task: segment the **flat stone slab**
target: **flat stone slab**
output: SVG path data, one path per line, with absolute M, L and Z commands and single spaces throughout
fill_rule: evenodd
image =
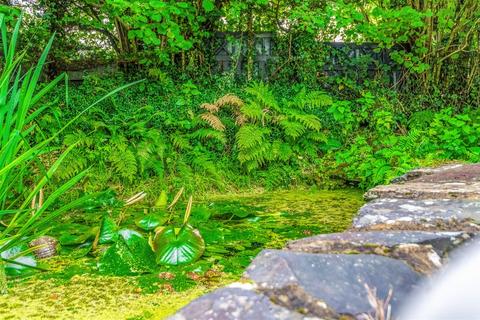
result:
M 430 274 L 437 270 L 443 264 L 448 252 L 472 238 L 471 234 L 464 232 L 436 232 L 414 231 L 366 231 L 364 232 L 349 232 L 320 235 L 289 242 L 287 245 L 287 249 L 294 251 L 313 253 L 349 253 L 376 254 L 398 259 L 404 261 L 417 271 L 423 274 Z
M 180 310 L 174 315 L 168 318 L 171 320 L 265 320 L 296 320 L 307 319 L 301 314 L 287 309 L 275 304 L 266 296 L 257 292 L 251 288 L 245 288 L 225 287 L 217 290 L 200 298 L 195 300 Z M 309 318 L 313 320 L 317 318 Z
M 480 181 L 480 164 L 452 164 L 450 165 L 446 165 L 435 168 L 421 168 L 413 170 L 393 180 L 392 183 L 398 183 L 410 181 L 421 182 L 446 183 L 447 182 L 471 182 Z
M 404 229 L 400 226 L 409 226 L 413 229 L 420 229 L 431 230 L 435 228 L 445 230 L 466 230 L 471 231 L 480 230 L 480 225 L 475 224 L 480 222 L 480 201 L 443 199 L 429 200 L 420 200 L 400 199 L 385 198 L 372 201 L 366 204 L 361 208 L 352 225 L 353 228 L 374 229 L 390 229 L 393 227 L 399 229 Z
M 306 315 L 327 318 L 335 318 L 331 313 L 346 315 L 353 317 L 360 314 L 372 312 L 372 307 L 368 301 L 366 285 L 377 291 L 377 297 L 384 300 L 388 295 L 389 289 L 393 288 L 393 296 L 390 303 L 393 315 L 398 309 L 401 302 L 411 291 L 415 289 L 422 276 L 402 261 L 377 255 L 367 254 L 314 254 L 274 250 L 263 250 L 254 260 L 245 273 L 245 277 L 254 281 L 260 291 L 269 296 L 271 300 L 292 310 L 301 310 Z
M 449 171 L 458 169 L 463 167 L 470 166 L 469 164 L 453 163 L 455 164 L 449 164 L 436 167 L 425 167 L 414 169 L 392 180 L 392 183 L 401 183 L 414 180 L 425 176 L 437 174 L 437 173 L 442 174 Z
M 457 199 L 480 200 L 480 182 L 447 182 L 443 183 L 427 182 L 416 182 L 416 180 L 402 184 L 381 185 L 373 188 L 367 191 L 363 197 L 367 200 L 372 200 L 382 198 L 417 199 Z
M 342 250 L 356 249 L 368 251 L 370 247 L 380 246 L 387 248 L 393 248 L 400 245 L 410 244 L 429 245 L 440 255 L 444 255 L 449 251 L 462 244 L 463 242 L 471 239 L 472 235 L 465 232 L 437 232 L 415 231 L 375 231 L 355 232 L 351 231 L 342 233 L 324 234 L 298 240 L 290 241 L 287 245 L 287 249 L 295 251 L 299 251 L 311 253 L 340 253 L 336 250 Z

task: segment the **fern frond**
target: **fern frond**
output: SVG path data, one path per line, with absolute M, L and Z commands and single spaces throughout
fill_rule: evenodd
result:
M 328 140 L 328 136 L 323 132 L 309 132 L 306 136 L 306 138 L 313 141 L 318 143 L 319 142 L 326 143 Z
M 303 125 L 309 129 L 317 131 L 321 129 L 321 123 L 320 119 L 316 116 L 312 114 L 302 114 L 294 113 L 288 116 L 298 121 L 303 124 Z
M 245 116 L 248 119 L 259 121 L 262 117 L 263 115 L 263 111 L 261 106 L 257 103 L 253 101 L 251 101 L 251 102 L 243 106 L 240 110 L 241 114 Z
M 206 122 L 214 129 L 219 131 L 223 131 L 225 130 L 225 126 L 222 122 L 217 116 L 212 113 L 204 113 L 200 115 L 200 118 Z
M 316 109 L 327 106 L 331 105 L 333 102 L 332 98 L 326 93 L 322 91 L 311 91 L 307 92 L 306 89 L 302 89 L 288 104 L 291 106 L 296 107 L 303 110 L 308 109 Z
M 77 151 L 69 154 L 59 170 L 56 172 L 61 180 L 66 180 L 71 178 L 88 168 L 88 159 L 84 156 L 80 155 Z
M 219 107 L 216 104 L 204 103 L 200 106 L 203 109 L 208 111 L 214 113 L 219 111 Z
M 273 160 L 277 159 L 285 162 L 289 160 L 293 154 L 293 151 L 289 144 L 281 141 L 282 140 L 277 140 L 272 143 L 272 145 L 271 152 Z
M 245 124 L 248 120 L 246 116 L 240 113 L 237 116 L 236 114 L 235 123 L 236 125 L 241 126 Z
M 190 137 L 197 139 L 205 140 L 208 139 L 213 139 L 218 141 L 223 144 L 227 143 L 226 142 L 226 138 L 224 132 L 219 131 L 206 128 L 201 128 L 194 131 L 194 132 L 190 134 Z
M 279 112 L 279 106 L 277 101 L 273 93 L 267 85 L 261 82 L 259 83 L 254 83 L 246 89 L 246 92 L 254 97 L 255 101 L 257 101 L 262 105 L 262 109 L 265 108 L 271 109 Z
M 240 149 L 248 149 L 256 146 L 261 145 L 264 140 L 264 135 L 268 133 L 270 129 L 260 127 L 253 125 L 248 124 L 248 125 L 241 126 L 236 135 L 236 142 Z
M 173 135 L 172 133 L 171 139 L 173 146 L 178 149 L 183 150 L 190 149 L 191 147 L 190 142 L 182 135 L 177 132 L 176 131 Z
M 280 125 L 283 129 L 286 136 L 291 138 L 296 139 L 305 133 L 305 127 L 302 123 L 285 120 L 283 120 L 279 122 Z
M 218 99 L 215 103 L 216 107 L 219 109 L 227 105 L 235 107 L 240 108 L 244 105 L 244 103 L 238 96 L 231 94 L 227 94 Z
M 137 173 L 137 163 L 135 155 L 130 149 L 127 149 L 123 151 L 114 151 L 110 154 L 109 159 L 112 165 L 114 170 L 120 175 L 120 177 L 130 182 L 132 182 L 134 178 Z

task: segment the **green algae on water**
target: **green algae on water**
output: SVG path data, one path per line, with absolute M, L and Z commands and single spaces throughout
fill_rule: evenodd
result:
M 160 266 L 152 273 L 130 276 L 110 276 L 98 274 L 96 256 L 76 258 L 74 254 L 61 256 L 46 260 L 50 265 L 51 271 L 9 281 L 9 294 L 0 297 L 0 313 L 4 319 L 163 319 L 199 296 L 239 279 L 245 268 L 263 248 L 281 248 L 290 240 L 322 233 L 340 232 L 349 227 L 353 216 L 362 204 L 362 192 L 348 189 L 333 191 L 303 190 L 209 196 L 194 205 L 209 210 L 197 210 L 197 217 L 192 217 L 192 223 L 199 229 L 206 242 L 206 250 L 204 256 L 192 265 L 179 267 Z M 120 227 L 124 228 L 135 228 L 134 224 L 129 222 Z M 135 221 L 136 216 L 127 217 L 126 221 Z

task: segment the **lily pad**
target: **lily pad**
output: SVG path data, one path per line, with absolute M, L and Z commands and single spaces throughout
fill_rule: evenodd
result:
M 115 242 L 118 238 L 118 228 L 114 220 L 110 217 L 106 215 L 105 215 L 102 220 L 102 221 L 100 229 L 99 244 L 106 244 Z
M 253 207 L 245 206 L 238 202 L 231 203 L 222 203 L 214 204 L 210 207 L 214 212 L 214 216 L 215 216 L 221 219 L 231 219 L 233 218 L 238 219 L 242 219 L 248 217 L 253 216 L 257 210 Z
M 198 231 L 189 225 L 185 225 L 181 228 L 167 227 L 157 234 L 154 242 L 156 253 L 156 263 L 164 265 L 179 265 L 192 263 L 201 257 L 205 249 L 205 244 L 203 239 Z
M 24 245 L 18 245 L 20 246 L 15 246 L 7 250 L 0 253 L 0 256 L 5 259 L 9 259 L 15 262 L 7 262 L 5 266 L 5 271 L 8 276 L 20 276 L 29 274 L 36 271 L 34 268 L 37 267 L 37 261 L 35 257 L 31 252 L 25 255 L 18 256 L 22 252 L 28 250 L 28 246 Z
M 159 226 L 163 225 L 166 222 L 167 218 L 159 214 L 152 213 L 144 216 L 136 220 L 135 223 L 138 227 L 146 231 L 150 231 L 153 230 Z
M 94 197 L 89 198 L 84 202 L 82 206 L 85 212 L 92 213 L 90 212 L 96 213 L 99 209 L 104 208 L 119 208 L 123 206 L 123 202 L 117 199 L 115 192 L 112 190 L 108 190 L 98 194 Z
M 75 248 L 71 249 L 70 254 L 69 254 L 71 258 L 78 259 L 84 257 L 90 253 L 93 247 L 93 243 L 94 242 L 91 241 L 81 244 Z
M 118 232 L 120 235 L 114 245 L 105 251 L 98 264 L 99 271 L 103 273 L 117 275 L 130 275 L 153 272 L 156 267 L 154 253 L 149 245 L 147 240 L 138 232 L 131 230 L 122 230 Z
M 199 206 L 197 207 L 192 209 L 190 220 L 190 221 L 201 222 L 208 221 L 211 216 L 212 212 L 211 211 L 208 207 L 204 206 Z
M 82 234 L 77 231 L 73 231 L 73 233 L 70 233 L 69 230 L 64 230 L 66 231 L 62 232 L 58 238 L 61 245 L 69 246 L 70 245 L 76 245 L 81 244 L 94 239 L 99 229 L 98 227 L 94 227 L 90 228 L 85 228 L 87 229 L 82 228 L 81 230 L 84 230 Z

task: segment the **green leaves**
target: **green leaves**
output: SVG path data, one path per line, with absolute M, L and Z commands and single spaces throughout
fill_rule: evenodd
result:
M 98 264 L 98 270 L 102 273 L 117 275 L 131 275 L 141 273 L 146 273 L 154 271 L 156 267 L 155 262 L 155 256 L 146 239 L 139 233 L 132 230 L 125 229 L 118 232 L 120 236 L 114 244 L 105 251 Z
M 189 225 L 185 225 L 181 228 L 167 227 L 157 234 L 154 241 L 154 245 L 156 253 L 156 261 L 158 264 L 169 265 L 180 265 L 192 263 L 201 257 L 205 249 L 205 243 L 199 232 Z
M 208 12 L 212 11 L 215 7 L 215 5 L 213 1 L 211 0 L 202 0 L 202 6 L 205 11 Z
M 157 213 L 152 213 L 139 218 L 135 221 L 136 226 L 146 231 L 151 231 L 158 227 L 163 225 L 166 222 L 167 218 Z
M 104 216 L 101 223 L 99 239 L 99 244 L 106 244 L 115 242 L 118 238 L 118 228 L 114 220 L 107 215 L 104 215 Z
M 28 274 L 35 271 L 35 269 L 37 266 L 37 262 L 35 256 L 31 253 L 24 253 L 29 251 L 28 247 L 23 244 L 11 248 L 0 253 L 0 257 L 6 261 L 5 268 L 5 273 L 9 276 L 19 276 Z

